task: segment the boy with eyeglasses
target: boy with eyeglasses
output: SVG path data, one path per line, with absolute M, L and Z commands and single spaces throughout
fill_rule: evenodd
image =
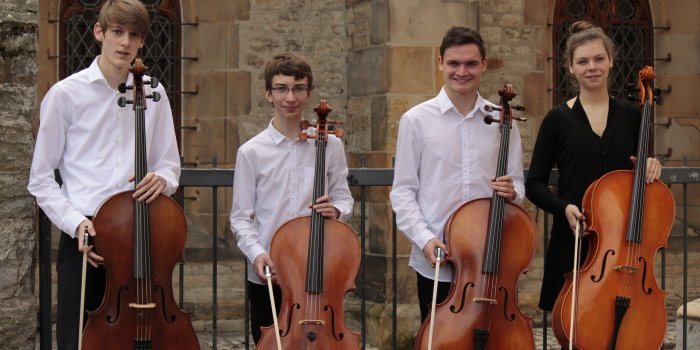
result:
M 271 308 L 263 266 L 269 266 L 275 280 L 276 268 L 269 255 L 270 242 L 276 230 L 285 222 L 296 217 L 311 215 L 316 147 L 313 139 L 302 140 L 298 138 L 302 130 L 300 124 L 304 107 L 309 102 L 313 88 L 313 76 L 309 64 L 299 55 L 288 52 L 273 57 L 265 66 L 265 96 L 274 108 L 274 116 L 266 129 L 242 145 L 237 152 L 234 181 L 233 201 L 230 219 L 231 229 L 237 240 L 237 244 L 250 263 L 248 267 L 248 283 L 251 312 L 251 324 L 254 340 L 257 344 L 261 336 L 261 327 L 273 325 Z M 329 134 L 326 152 L 326 195 L 319 198 L 313 207 L 320 215 L 345 221 L 351 216 L 353 203 L 346 179 L 348 172 L 343 144 L 338 138 Z M 275 298 L 278 311 L 281 296 L 279 290 L 275 288 Z

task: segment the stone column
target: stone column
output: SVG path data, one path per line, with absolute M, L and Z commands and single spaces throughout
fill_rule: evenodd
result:
M 36 65 L 38 18 L 38 4 L 36 0 L 7 0 L 0 3 L 0 160 L 3 165 L 0 171 L 0 215 L 3 219 L 0 228 L 0 306 L 0 342 L 5 349 L 33 349 L 36 333 L 37 306 L 33 288 L 33 260 L 36 244 L 34 225 L 35 208 L 33 198 L 26 189 L 33 145 L 32 130 L 32 121 L 35 114 Z

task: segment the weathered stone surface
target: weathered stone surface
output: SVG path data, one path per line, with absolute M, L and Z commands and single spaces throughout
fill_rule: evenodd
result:
M 36 330 L 36 301 L 33 288 L 33 260 L 36 243 L 33 229 L 34 217 L 34 202 L 26 188 L 33 143 L 32 136 L 32 118 L 35 100 L 38 5 L 36 1 L 11 0 L 0 3 L 0 81 L 0 174 L 0 215 L 3 219 L 0 230 L 0 310 L 4 316 L 0 321 L 0 341 L 4 349 L 28 349 L 33 347 Z
M 477 17 L 478 13 L 477 8 L 478 2 L 449 1 L 429 0 L 387 0 L 389 4 L 389 37 L 392 45 L 438 45 L 446 30 L 455 25 L 469 26 L 476 28 L 478 21 Z
M 386 49 L 382 47 L 373 47 L 365 49 L 350 52 L 348 56 L 348 95 L 353 96 L 359 96 L 386 92 L 388 85 L 388 79 L 385 64 Z
M 432 90 L 432 78 L 431 70 L 434 59 L 432 55 L 432 46 L 401 46 L 399 47 L 391 47 L 388 52 L 389 56 L 389 85 L 388 92 L 392 93 L 407 94 L 430 94 Z

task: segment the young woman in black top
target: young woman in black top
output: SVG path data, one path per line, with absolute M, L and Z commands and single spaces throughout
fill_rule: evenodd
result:
M 565 51 L 569 72 L 575 77 L 579 87 L 579 95 L 554 107 L 543 119 L 536 142 L 526 184 L 526 195 L 536 205 L 554 216 L 550 242 L 546 252 L 544 275 L 539 304 L 540 309 L 551 311 L 558 294 L 564 283 L 564 274 L 573 268 L 574 239 L 573 232 L 577 219 L 583 218 L 580 208 L 585 191 L 591 183 L 610 171 L 633 168 L 636 160 L 632 155 L 636 154 L 641 114 L 639 110 L 629 102 L 611 97 L 608 90 L 608 75 L 612 67 L 615 47 L 612 41 L 600 28 L 582 20 L 571 25 Z M 660 177 L 661 167 L 659 160 L 648 158 L 646 183 L 650 183 Z M 556 195 L 547 188 L 550 171 L 556 165 L 559 170 L 558 189 Z M 582 262 L 586 255 L 587 240 L 583 240 Z

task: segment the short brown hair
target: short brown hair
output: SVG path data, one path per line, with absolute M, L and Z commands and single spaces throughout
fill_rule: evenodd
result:
M 478 48 L 483 60 L 486 56 L 486 51 L 483 39 L 479 33 L 475 30 L 470 28 L 458 26 L 454 26 L 447 31 L 443 38 L 440 48 L 440 57 L 444 57 L 445 50 L 454 46 L 459 46 L 467 44 L 475 44 Z
M 308 89 L 313 90 L 313 76 L 311 68 L 305 59 L 301 56 L 292 52 L 286 52 L 277 55 L 272 58 L 266 63 L 264 75 L 265 81 L 265 87 L 266 91 L 270 91 L 272 88 L 272 78 L 277 75 L 293 76 L 295 80 L 300 80 L 305 77 L 308 78 Z
M 111 25 L 121 25 L 137 32 L 145 39 L 150 31 L 150 17 L 148 11 L 141 1 L 137 0 L 106 0 L 100 9 L 98 22 L 105 33 Z

